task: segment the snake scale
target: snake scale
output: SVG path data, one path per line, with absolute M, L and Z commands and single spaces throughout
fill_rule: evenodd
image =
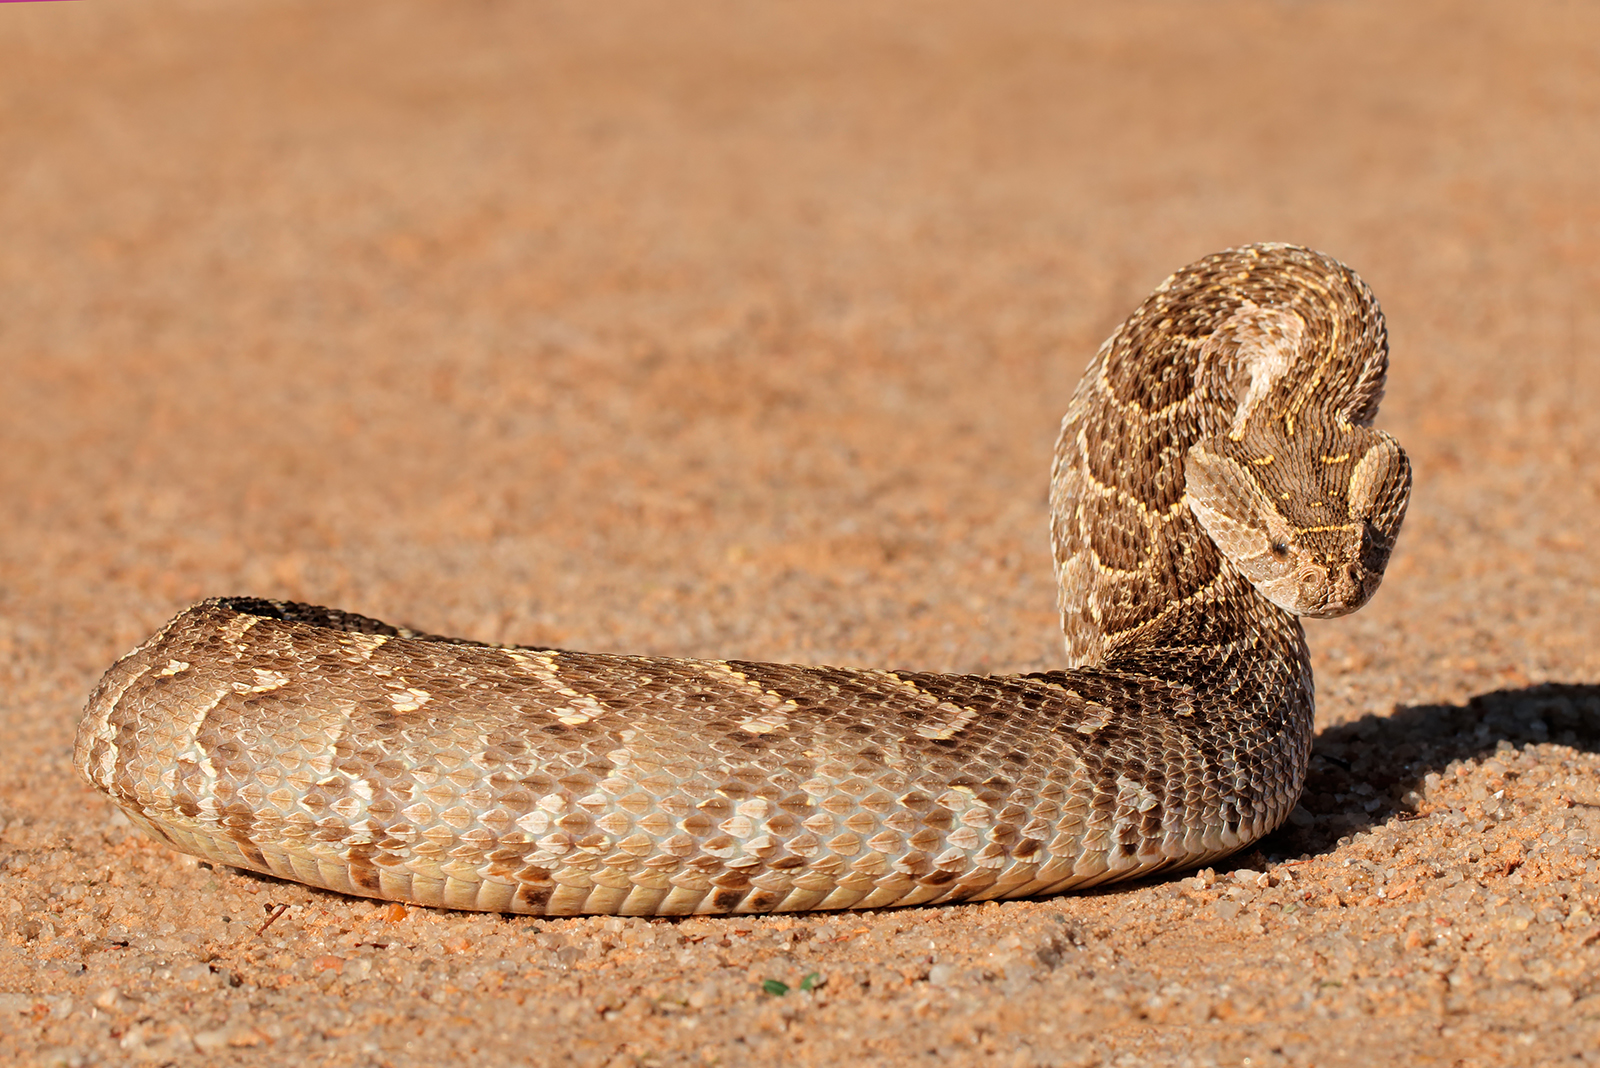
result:
M 1262 244 L 1209 255 L 1166 279 L 1103 344 L 1071 399 L 1054 458 L 1050 525 L 1068 662 L 1065 669 L 1017 676 L 982 676 L 596 654 L 482 644 L 428 635 L 337 610 L 249 598 L 211 599 L 190 608 L 110 668 L 91 695 L 76 741 L 75 765 L 138 825 L 171 846 L 210 860 L 341 892 L 443 907 L 537 914 L 685 915 L 880 907 L 1044 895 L 1206 862 L 1243 847 L 1281 824 L 1298 800 L 1310 755 L 1314 687 L 1300 615 L 1337 616 L 1362 606 L 1380 581 L 1410 496 L 1410 463 L 1392 437 L 1372 427 L 1388 366 L 1385 321 L 1367 285 L 1338 261 L 1299 246 Z

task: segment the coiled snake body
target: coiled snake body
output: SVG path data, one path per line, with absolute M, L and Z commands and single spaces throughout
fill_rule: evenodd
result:
M 1076 391 L 1064 421 L 1053 468 L 1051 530 L 1069 665 L 1065 670 L 1000 677 L 620 656 L 485 645 L 425 635 L 336 610 L 244 598 L 212 599 L 187 610 L 110 669 L 91 695 L 74 751 L 80 772 L 159 840 L 214 861 L 352 894 L 457 908 L 545 914 L 610 913 L 656 915 L 877 907 L 1045 894 L 1201 863 L 1235 850 L 1274 829 L 1297 803 L 1310 753 L 1313 683 L 1299 614 L 1342 615 L 1368 600 L 1387 561 L 1409 497 L 1410 465 L 1393 439 L 1372 427 L 1388 361 L 1383 317 L 1367 286 L 1337 261 L 1300 247 L 1259 244 L 1203 258 L 1165 281 L 1103 345 Z

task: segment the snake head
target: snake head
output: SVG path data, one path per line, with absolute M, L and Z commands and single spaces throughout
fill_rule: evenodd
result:
M 1187 450 L 1184 500 L 1220 550 L 1266 599 L 1298 616 L 1333 617 L 1353 612 L 1368 601 L 1380 583 L 1407 507 L 1411 485 L 1410 461 L 1393 437 L 1379 430 L 1344 422 L 1293 429 L 1275 421 L 1238 435 L 1226 434 L 1201 441 Z

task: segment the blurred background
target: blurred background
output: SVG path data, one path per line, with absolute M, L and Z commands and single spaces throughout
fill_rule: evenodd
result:
M 1370 281 L 1389 313 L 1394 365 L 1382 420 L 1414 454 L 1418 490 L 1388 585 L 1366 613 L 1312 630 L 1331 718 L 1591 669 L 1596 385 L 1600 16 L 1584 5 L 1487 6 L 1302 3 L 1067 5 L 460 2 L 10 4 L 0 34 L 0 367 L 7 413 L 0 425 L 0 651 L 7 703 L 57 747 L 97 671 L 192 599 L 229 592 L 308 600 L 483 639 L 659 653 L 997 670 L 1050 666 L 1058 648 L 1043 518 L 1049 454 L 1065 399 L 1101 339 L 1169 271 L 1217 248 L 1263 239 L 1303 242 L 1342 257 Z

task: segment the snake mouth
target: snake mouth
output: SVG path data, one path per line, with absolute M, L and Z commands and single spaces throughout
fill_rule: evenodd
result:
M 1335 618 L 1353 613 L 1368 602 L 1379 584 L 1379 578 L 1356 562 L 1352 562 L 1332 572 L 1331 577 L 1318 573 L 1319 596 L 1308 600 L 1307 607 L 1298 614 L 1311 618 Z
M 1377 588 L 1380 577 L 1356 562 L 1330 567 L 1306 561 L 1294 571 L 1279 578 L 1255 583 L 1259 592 L 1277 606 L 1298 616 L 1310 618 L 1335 618 L 1352 613 L 1365 605 Z

